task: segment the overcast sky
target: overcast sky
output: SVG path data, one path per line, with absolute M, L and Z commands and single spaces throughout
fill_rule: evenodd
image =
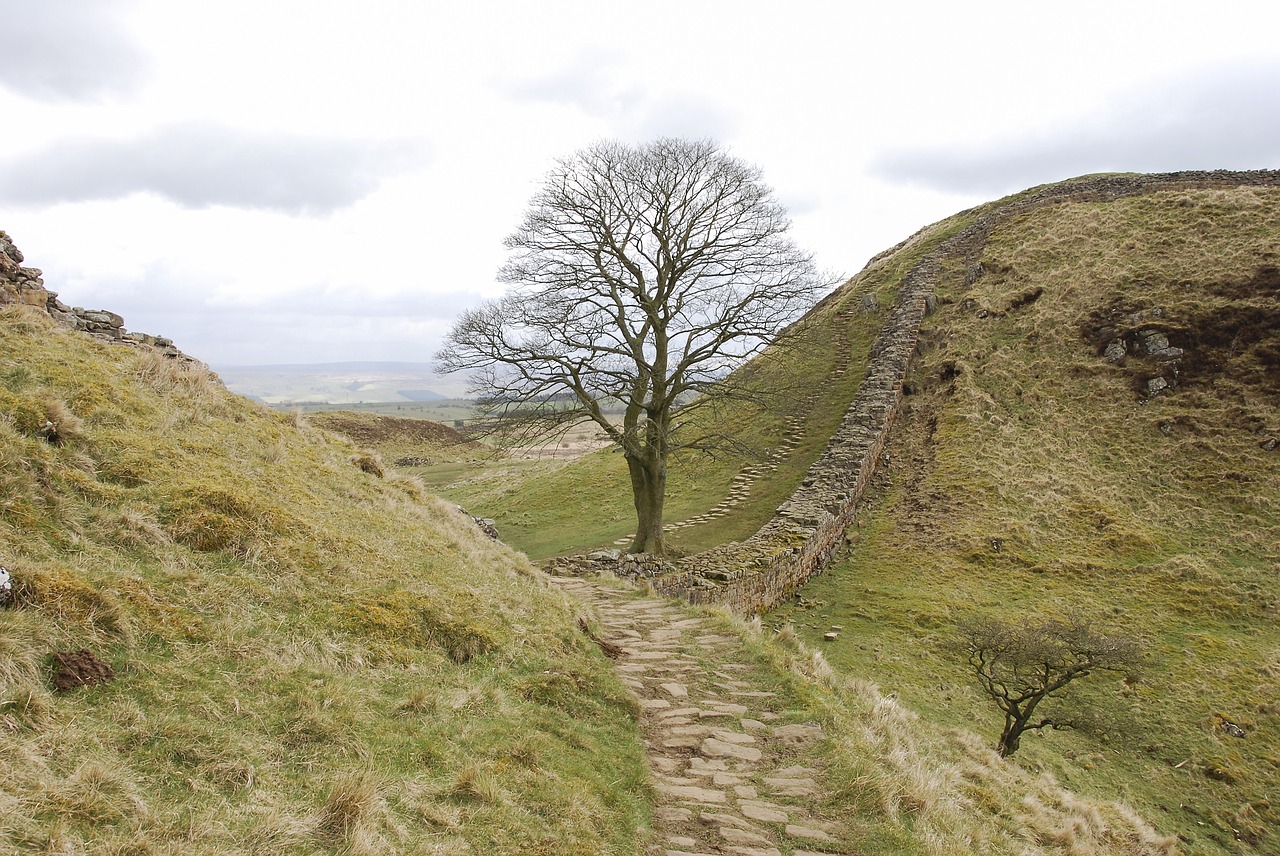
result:
M 483 2 L 267 0 L 0 0 L 0 226 L 68 304 L 120 312 L 131 330 L 170 336 L 186 351 L 217 366 L 365 360 L 429 361 L 456 312 L 502 292 L 493 275 L 504 258 L 503 244 L 553 160 L 606 137 L 639 142 L 663 135 L 714 138 L 759 167 L 794 217 L 793 237 L 827 270 L 852 275 L 872 255 L 950 213 L 1026 187 L 1091 172 L 1280 167 L 1280 4 L 1269 2 L 876 3 L 830 2 Z

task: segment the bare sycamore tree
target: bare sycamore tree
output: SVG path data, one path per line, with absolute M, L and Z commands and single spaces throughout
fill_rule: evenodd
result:
M 1059 696 L 1068 684 L 1099 669 L 1133 674 L 1141 663 L 1139 643 L 1130 637 L 1104 634 L 1079 615 L 1071 614 L 1065 619 L 1038 620 L 1027 618 L 1017 622 L 1006 623 L 988 619 L 973 619 L 960 624 L 960 644 L 983 690 L 1005 715 L 1004 727 L 997 748 L 1003 758 L 1018 751 L 1022 734 L 1028 730 L 1071 727 L 1071 722 L 1059 719 L 1043 718 L 1037 723 L 1033 721 L 1037 709 L 1046 699 Z
M 602 141 L 558 162 L 533 198 L 522 226 L 505 241 L 512 254 L 497 276 L 510 287 L 505 296 L 461 315 L 436 358 L 442 371 L 469 370 L 482 407 L 499 421 L 547 430 L 591 419 L 620 449 L 628 466 L 638 524 L 631 552 L 663 553 L 663 505 L 669 456 L 678 450 L 711 446 L 714 430 L 694 414 L 732 392 L 723 382 L 733 368 L 774 341 L 786 325 L 812 303 L 820 284 L 810 256 L 798 250 L 786 235 L 790 222 L 757 168 L 732 157 L 714 142 L 662 139 L 636 147 Z M 623 411 L 620 425 L 605 415 L 610 407 Z

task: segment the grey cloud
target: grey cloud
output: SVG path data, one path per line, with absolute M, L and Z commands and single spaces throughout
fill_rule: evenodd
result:
M 0 0 L 0 17 L 4 30 L 4 45 L 0 52 L 0 85 L 22 96 L 40 100 L 67 101 L 90 101 L 136 89 L 147 77 L 150 63 L 120 21 L 120 12 L 126 4 L 112 0 Z
M 967 146 L 921 147 L 883 153 L 872 161 L 871 171 L 891 181 L 925 186 L 947 192 L 994 195 L 1087 173 L 1117 171 L 1155 172 L 1188 169 L 1247 169 L 1280 167 L 1280 65 L 1258 63 L 1205 70 L 1193 77 L 1179 78 L 1104 106 L 1099 113 L 1054 126 L 1027 137 Z
M 422 164 L 428 159 L 424 143 L 377 143 L 250 132 L 212 125 L 190 124 L 162 128 L 132 139 L 78 138 L 63 140 L 37 151 L 0 161 L 0 199 L 15 204 L 39 205 L 119 198 L 148 191 L 189 209 L 218 205 L 301 214 L 324 214 L 352 204 L 375 189 L 384 178 Z
M 405 333 L 395 319 L 340 316 L 310 319 L 304 324 L 295 323 L 290 316 L 245 314 L 238 316 L 211 316 L 205 313 L 187 311 L 152 315 L 147 313 L 122 314 L 129 329 L 170 337 L 185 352 L 212 364 L 231 366 L 316 363 L 362 360 L 398 360 L 427 362 L 442 345 L 447 327 L 442 325 L 437 336 L 415 329 L 411 334 Z

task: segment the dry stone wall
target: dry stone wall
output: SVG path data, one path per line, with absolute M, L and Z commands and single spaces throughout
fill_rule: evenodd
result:
M 1280 171 L 1213 172 L 1094 176 L 1030 191 L 975 213 L 973 222 L 959 234 L 943 241 L 909 271 L 900 282 L 897 300 L 874 344 L 867 374 L 837 431 L 793 495 L 777 509 L 771 520 L 750 538 L 683 559 L 668 561 L 653 557 L 624 555 L 611 551 L 559 560 L 552 567 L 562 572 L 611 571 L 632 579 L 643 579 L 658 592 L 702 604 L 717 604 L 742 614 L 761 613 L 786 600 L 824 568 L 844 538 L 877 468 L 882 462 L 887 437 L 902 398 L 903 386 L 917 348 L 920 324 L 933 307 L 943 260 L 958 256 L 975 261 L 995 227 L 1011 218 L 1043 206 L 1072 202 L 1099 202 L 1161 191 L 1248 186 L 1280 186 Z M 867 263 L 873 265 L 915 241 L 915 236 Z
M 22 266 L 24 258 L 7 234 L 0 230 L 0 307 L 7 305 L 25 305 L 45 312 L 63 327 L 84 332 L 102 341 L 154 349 L 170 357 L 187 362 L 197 362 L 192 358 L 184 354 L 167 338 L 126 331 L 123 318 L 118 314 L 104 310 L 92 310 L 68 306 L 58 299 L 58 294 L 45 288 L 42 270 Z

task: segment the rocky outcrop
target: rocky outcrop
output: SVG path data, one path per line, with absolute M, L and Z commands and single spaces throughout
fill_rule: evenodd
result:
M 84 332 L 104 342 L 150 348 L 184 362 L 198 362 L 180 351 L 170 339 L 126 331 L 123 317 L 113 312 L 68 306 L 58 299 L 58 294 L 45 288 L 42 270 L 22 266 L 24 258 L 7 234 L 0 230 L 0 307 L 15 304 L 28 306 L 45 312 L 63 327 Z
M 1227 172 L 1217 171 L 1138 175 L 1108 175 L 1083 178 L 1030 191 L 970 213 L 973 219 L 968 228 L 941 242 L 906 274 L 899 283 L 898 296 L 874 344 L 866 376 L 835 435 L 790 499 L 779 507 L 770 521 L 750 538 L 679 560 L 627 556 L 611 551 L 559 560 L 552 569 L 572 573 L 608 570 L 626 577 L 645 580 L 655 591 L 748 614 L 763 612 L 793 596 L 799 587 L 822 570 L 843 540 L 878 466 L 882 464 L 887 437 L 902 398 L 904 383 L 917 347 L 920 323 L 935 305 L 934 291 L 945 259 L 962 258 L 973 277 L 982 275 L 978 257 L 994 229 L 1008 219 L 1044 206 L 1074 202 L 1104 202 L 1153 192 L 1243 186 L 1280 186 L 1280 171 Z M 1173 363 L 1181 353 L 1155 331 L 1139 331 L 1138 344 L 1147 355 Z M 925 229 L 905 242 L 871 260 L 869 267 L 928 236 Z M 868 301 L 862 303 L 862 311 L 873 311 Z

